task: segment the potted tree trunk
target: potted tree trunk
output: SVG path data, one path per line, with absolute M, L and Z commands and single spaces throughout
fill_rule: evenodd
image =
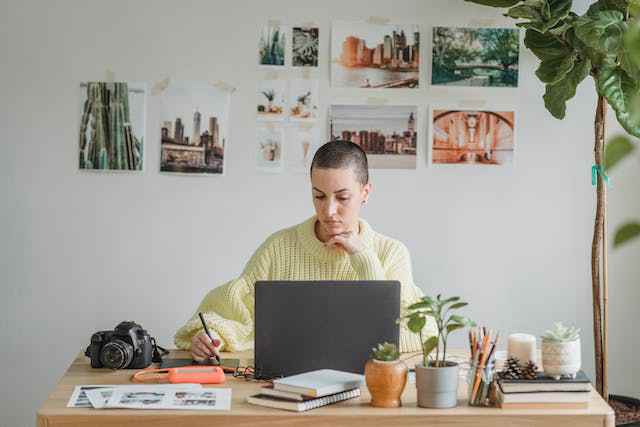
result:
M 399 351 L 396 345 L 391 343 L 383 343 L 372 349 L 372 357 L 365 365 L 365 379 L 367 386 L 372 398 L 370 406 L 386 408 L 392 408 L 401 406 L 401 396 L 407 381 L 408 368 L 399 358 Z
M 418 406 L 426 408 L 448 408 L 457 406 L 457 394 L 459 378 L 459 366 L 456 362 L 447 361 L 446 356 L 448 336 L 451 332 L 466 327 L 475 326 L 474 322 L 467 318 L 451 313 L 469 304 L 461 301 L 459 297 L 443 298 L 438 294 L 435 299 L 428 296 L 422 297 L 420 301 L 408 307 L 407 312 L 403 317 L 407 322 L 408 329 L 420 336 L 423 351 L 422 363 L 416 364 L 415 368 Z M 432 317 L 435 321 L 437 328 L 437 336 L 424 337 L 423 332 L 428 317 Z

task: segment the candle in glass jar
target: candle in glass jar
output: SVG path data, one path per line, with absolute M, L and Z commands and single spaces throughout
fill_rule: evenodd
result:
M 536 339 L 533 335 L 521 333 L 510 334 L 508 338 L 508 357 L 513 357 L 517 358 L 521 366 L 525 366 L 530 361 L 537 363 Z

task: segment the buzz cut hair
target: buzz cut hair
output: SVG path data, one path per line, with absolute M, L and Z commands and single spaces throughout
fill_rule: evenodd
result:
M 316 152 L 311 163 L 310 175 L 314 168 L 335 169 L 344 169 L 351 168 L 354 172 L 358 181 L 365 186 L 369 181 L 368 162 L 366 154 L 360 146 L 350 141 L 340 140 L 332 140 L 321 146 Z

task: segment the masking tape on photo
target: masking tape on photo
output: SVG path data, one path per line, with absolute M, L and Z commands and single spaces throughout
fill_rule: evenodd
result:
M 237 88 L 230 84 L 220 80 L 216 80 L 211 83 L 214 87 L 219 89 L 233 93 L 236 89 Z
M 458 106 L 462 108 L 477 109 L 484 107 L 486 105 L 486 101 L 484 100 L 475 100 L 469 99 L 467 100 L 462 100 L 458 101 Z
M 108 83 L 113 83 L 115 78 L 114 72 L 109 68 L 107 68 L 105 74 L 105 82 Z
M 151 89 L 151 94 L 154 96 L 159 95 L 166 90 L 169 85 L 170 81 L 170 77 L 166 77 L 166 78 L 159 81 L 154 84 L 153 85 Z
M 389 18 L 378 16 L 370 16 L 367 20 L 366 22 L 370 24 L 384 25 L 389 23 L 391 21 Z
M 471 27 L 494 27 L 498 24 L 497 23 L 495 19 L 485 18 L 484 19 L 480 18 L 476 18 L 470 20 L 468 25 Z
M 388 103 L 388 99 L 379 97 L 369 97 L 366 99 L 366 103 L 369 105 L 384 105 Z
M 311 79 L 311 71 L 310 67 L 305 67 L 303 68 L 302 69 L 302 78 L 307 79 Z
M 282 25 L 282 24 L 281 20 L 277 19 L 271 19 L 267 21 L 267 25 L 270 27 L 278 27 Z

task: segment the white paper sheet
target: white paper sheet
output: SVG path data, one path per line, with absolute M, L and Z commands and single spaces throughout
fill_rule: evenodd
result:
M 199 384 L 167 384 L 145 385 L 135 385 L 131 384 L 125 385 L 113 385 L 115 384 L 103 385 L 79 385 L 75 387 L 66 407 L 81 408 L 92 408 L 93 406 L 87 394 L 87 391 L 106 389 L 126 389 L 130 388 L 134 390 L 140 390 L 148 388 L 159 389 L 157 388 L 174 389 L 200 389 L 203 387 Z M 95 399 L 100 394 L 94 394 Z

